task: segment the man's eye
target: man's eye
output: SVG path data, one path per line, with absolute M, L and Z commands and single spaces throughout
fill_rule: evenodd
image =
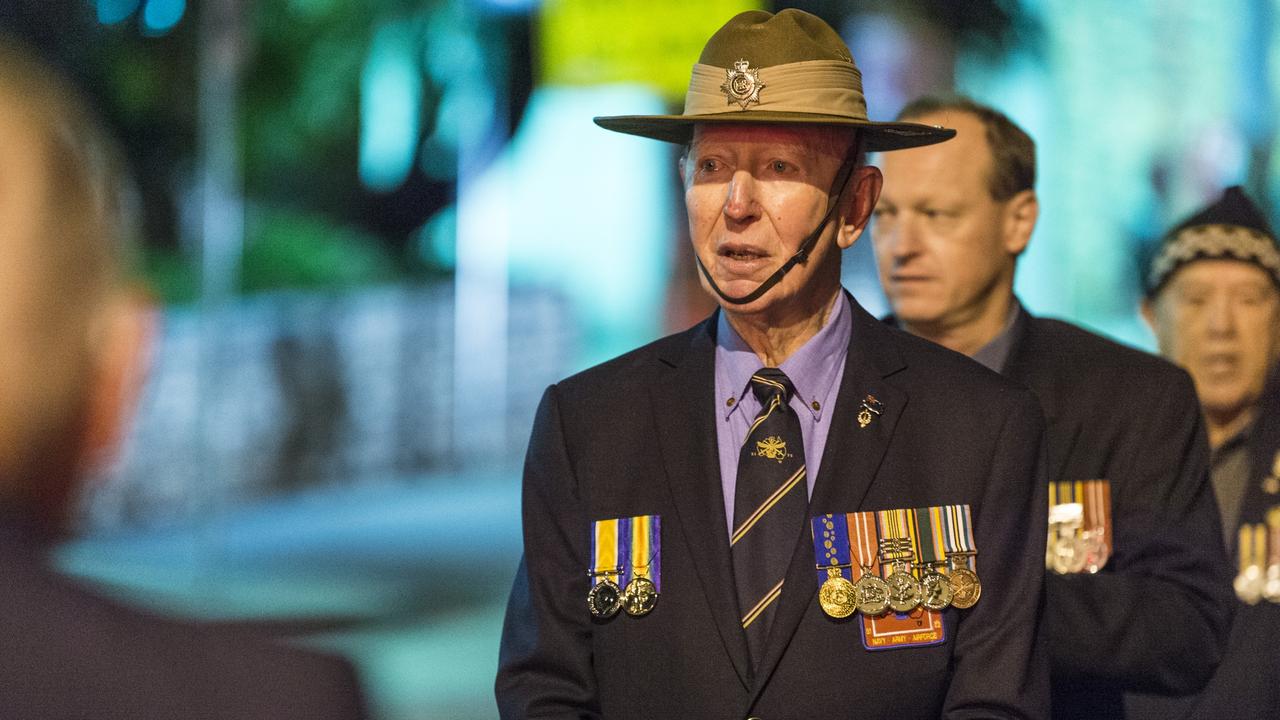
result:
M 776 160 L 771 163 L 771 169 L 774 173 L 781 174 L 785 174 L 791 171 L 791 165 L 784 161 Z
M 717 171 L 720 167 L 717 161 L 710 159 L 700 161 L 699 168 L 702 173 L 711 173 Z

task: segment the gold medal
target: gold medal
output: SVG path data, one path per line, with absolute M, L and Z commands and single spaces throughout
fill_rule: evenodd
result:
M 855 585 L 843 576 L 839 568 L 828 567 L 828 577 L 820 587 L 819 596 L 820 606 L 827 615 L 833 618 L 840 619 L 848 617 L 854 613 L 857 608 L 855 600 L 856 590 Z
M 658 594 L 655 584 L 647 577 L 637 576 L 628 583 L 623 593 L 621 602 L 623 610 L 630 616 L 637 617 L 645 615 L 652 611 L 657 602 Z
M 607 619 L 616 615 L 622 605 L 622 594 L 617 584 L 612 579 L 606 578 L 593 586 L 589 592 L 587 600 L 591 615 L 597 619 Z
M 1272 603 L 1280 603 L 1280 565 L 1271 565 L 1266 569 L 1265 579 L 1262 588 L 1261 594 L 1263 598 Z
M 890 608 L 899 613 L 909 613 L 921 604 L 922 594 L 921 584 L 907 571 L 896 569 L 885 581 L 889 588 L 889 596 L 888 600 Z
M 960 567 L 951 570 L 948 579 L 952 592 L 951 605 L 959 609 L 968 609 L 977 603 L 981 595 L 981 584 L 976 573 L 964 567 Z
M 951 585 L 947 577 L 931 567 L 925 571 L 921 584 L 922 595 L 920 604 L 929 610 L 940 611 L 951 605 L 953 593 Z
M 871 573 L 870 568 L 864 567 L 862 576 L 854 585 L 854 596 L 858 612 L 866 616 L 878 616 L 883 614 L 888 610 L 890 589 L 888 584 L 882 579 Z

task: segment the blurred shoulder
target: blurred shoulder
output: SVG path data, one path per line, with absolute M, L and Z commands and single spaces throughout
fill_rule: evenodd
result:
M 1183 381 L 1188 376 L 1183 370 L 1164 359 L 1139 349 L 1125 345 L 1070 323 L 1050 318 L 1030 317 L 1028 325 L 1025 350 L 1035 362 L 1073 369 L 1075 375 L 1097 382 L 1115 382 L 1143 379 L 1152 384 Z

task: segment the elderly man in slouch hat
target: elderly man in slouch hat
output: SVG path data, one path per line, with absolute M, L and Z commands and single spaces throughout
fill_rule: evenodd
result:
M 1032 316 L 1012 293 L 1017 259 L 1028 243 L 1038 215 L 1034 141 L 1003 113 L 965 98 L 924 98 L 908 105 L 898 117 L 956 127 L 958 138 L 942 145 L 883 156 L 885 181 L 872 232 L 880 274 L 899 326 L 966 355 L 1033 390 L 1048 421 L 1046 454 L 1050 494 L 1050 526 L 1045 621 L 1050 658 L 1052 710 L 1054 718 L 1122 718 L 1127 692 L 1185 695 L 1205 685 L 1221 655 L 1230 613 L 1225 561 L 1207 475 L 1207 449 L 1191 379 L 1174 365 L 1062 322 Z
M 868 122 L 857 67 L 841 38 L 821 20 L 801 11 L 740 13 L 713 35 L 694 67 L 683 114 L 596 118 L 607 129 L 685 145 L 680 163 L 691 241 L 704 287 L 721 306 L 706 322 L 572 377 L 546 390 L 532 433 L 524 475 L 524 555 L 508 605 L 496 691 L 502 717 L 712 718 L 911 717 L 1043 717 L 1047 710 L 1047 668 L 1039 637 L 1046 493 L 1040 454 L 1043 419 L 1030 393 L 965 359 L 875 321 L 840 285 L 841 252 L 860 237 L 880 191 L 880 172 L 864 163 L 864 150 L 888 151 L 946 141 L 953 131 L 919 124 Z
M 1134 698 L 1134 716 L 1147 718 L 1185 717 L 1207 720 L 1271 716 L 1280 706 L 1280 387 L 1275 386 L 1275 366 L 1280 353 L 1280 245 L 1262 212 L 1239 187 L 1230 187 L 1221 197 L 1175 226 L 1165 236 L 1148 269 L 1142 312 L 1157 336 L 1161 354 L 1188 370 L 1196 385 L 1212 448 L 1211 479 L 1222 517 L 1225 542 L 1236 558 L 1236 612 L 1223 662 L 1203 693 L 1187 698 Z

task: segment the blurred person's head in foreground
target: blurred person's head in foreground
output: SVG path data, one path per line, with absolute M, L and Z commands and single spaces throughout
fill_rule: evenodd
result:
M 64 528 L 77 483 L 119 438 L 142 358 L 148 320 L 143 294 L 130 286 L 131 248 L 134 232 L 129 181 L 119 151 L 71 86 L 47 67 L 22 44 L 0 34 L 0 258 L 0 398 L 0 518 L 49 536 Z
M 1250 425 L 1269 373 L 1280 356 L 1280 246 L 1263 213 L 1239 187 L 1230 187 L 1214 202 L 1191 215 L 1166 233 L 1147 270 L 1142 314 L 1155 333 L 1161 355 L 1185 368 L 1192 376 L 1207 421 L 1211 445 L 1216 447 Z

